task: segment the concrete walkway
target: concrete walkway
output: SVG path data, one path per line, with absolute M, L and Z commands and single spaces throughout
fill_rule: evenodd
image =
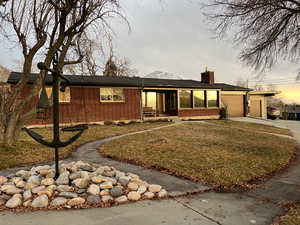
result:
M 171 199 L 156 201 L 146 201 L 109 208 L 103 209 L 92 209 L 76 211 L 75 210 L 63 211 L 33 212 L 15 215 L 9 212 L 4 212 L 0 213 L 0 225 L 64 225 L 68 224 L 77 225 L 151 225 L 242 225 L 270 225 L 275 217 L 284 213 L 283 208 L 276 204 L 281 201 L 291 200 L 295 201 L 300 199 L 300 161 L 298 158 L 289 169 L 289 170 L 274 177 L 270 180 L 262 187 L 247 193 L 221 193 L 207 192 L 187 197 L 175 197 Z M 161 178 L 158 178 L 161 174 L 155 171 L 145 169 L 126 164 L 119 164 L 112 160 L 104 159 L 96 159 L 100 156 L 94 154 L 101 143 L 95 142 L 85 146 L 88 152 L 85 152 L 90 161 L 111 165 L 124 170 L 129 170 L 139 174 L 144 178 L 163 185 L 168 185 L 167 183 L 178 182 L 178 184 L 169 186 L 173 192 L 180 191 L 179 187 L 186 188 L 190 185 L 193 186 L 191 189 L 197 188 L 194 183 L 163 174 Z M 284 126 L 292 130 L 296 139 L 300 142 L 300 123 L 295 123 L 276 121 L 270 121 L 252 120 L 249 122 L 268 123 L 272 125 Z M 84 150 L 79 150 L 73 155 L 73 160 L 81 159 Z

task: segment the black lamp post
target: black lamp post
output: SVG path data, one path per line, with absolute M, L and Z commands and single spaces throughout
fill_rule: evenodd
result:
M 88 127 L 86 124 L 63 128 L 62 131 L 75 131 L 79 132 L 68 140 L 64 142 L 60 141 L 59 114 L 59 92 L 60 86 L 59 82 L 61 78 L 64 82 L 69 83 L 69 80 L 63 76 L 59 73 L 56 65 L 54 62 L 53 65 L 54 69 L 50 69 L 46 67 L 44 63 L 41 62 L 37 65 L 40 70 L 43 70 L 51 72 L 52 78 L 52 93 L 53 107 L 52 111 L 53 121 L 53 139 L 51 142 L 45 141 L 43 137 L 37 133 L 30 129 L 24 128 L 27 133 L 35 140 L 40 143 L 46 146 L 53 148 L 55 151 L 55 179 L 59 178 L 59 148 L 65 147 L 71 144 L 79 138 L 82 134 Z M 45 97 L 41 96 L 41 99 Z

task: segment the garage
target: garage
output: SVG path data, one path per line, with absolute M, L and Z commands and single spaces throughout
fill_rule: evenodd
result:
M 262 116 L 262 101 L 260 100 L 250 100 L 251 104 L 250 105 L 250 116 L 253 117 L 257 117 L 261 118 Z
M 229 117 L 243 117 L 245 116 L 244 105 L 244 95 L 222 95 L 222 104 L 225 106 L 227 106 L 227 110 L 228 110 Z

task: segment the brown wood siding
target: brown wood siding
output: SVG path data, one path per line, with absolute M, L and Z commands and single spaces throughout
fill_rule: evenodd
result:
M 191 117 L 196 116 L 194 117 L 201 116 L 211 116 L 220 115 L 220 110 L 218 109 L 211 109 L 207 108 L 209 109 L 180 109 L 178 113 L 179 117 Z
M 262 104 L 261 100 L 251 100 L 250 115 L 253 117 L 262 117 Z
M 136 89 L 124 89 L 125 102 L 115 103 L 106 103 L 100 102 L 100 95 L 99 88 L 85 87 L 70 87 L 71 99 L 71 103 L 60 103 L 60 123 L 80 123 L 97 122 L 109 120 L 136 120 L 140 119 L 140 90 Z M 33 119 L 26 124 L 31 125 L 35 125 L 48 124 L 53 123 L 51 119 L 43 120 L 45 119 Z

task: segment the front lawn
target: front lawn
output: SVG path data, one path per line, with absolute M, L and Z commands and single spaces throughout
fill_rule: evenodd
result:
M 39 144 L 32 139 L 24 132 L 22 132 L 18 141 L 13 148 L 5 148 L 0 146 L 0 170 L 2 169 L 14 167 L 22 165 L 29 164 L 38 163 L 48 161 L 52 161 L 54 156 L 52 149 Z M 76 142 L 69 146 L 60 150 L 60 157 L 63 158 L 69 156 L 72 151 L 75 147 L 83 144 L 89 142 L 107 137 L 119 135 L 136 131 L 144 130 L 152 128 L 166 125 L 171 124 L 166 122 L 156 122 L 154 123 L 138 123 L 122 126 L 113 125 L 105 126 L 90 126 L 89 128 Z M 48 128 L 40 128 L 35 131 L 39 133 L 48 140 L 52 140 L 52 129 Z M 63 139 L 64 139 L 73 134 L 65 132 L 61 134 Z
M 235 121 L 227 120 L 211 120 L 206 122 L 221 126 L 231 128 L 241 129 L 245 129 L 250 131 L 254 131 L 270 133 L 278 134 L 282 135 L 293 136 L 291 131 L 288 129 L 284 129 L 273 126 L 265 125 L 256 123 L 246 122 Z
M 160 169 L 176 175 L 183 176 L 196 181 L 200 181 L 209 184 L 219 186 L 224 186 L 241 185 L 254 179 L 274 172 L 286 166 L 293 156 L 296 150 L 296 144 L 294 140 L 266 134 L 255 132 L 251 130 L 238 129 L 227 126 L 216 126 L 212 124 L 198 123 L 185 123 L 179 125 L 151 132 L 122 138 L 105 144 L 101 150 L 102 154 L 113 158 Z
M 300 223 L 300 206 L 299 204 L 294 207 L 290 209 L 287 215 L 283 216 L 280 218 L 280 222 L 273 225 L 299 225 Z

